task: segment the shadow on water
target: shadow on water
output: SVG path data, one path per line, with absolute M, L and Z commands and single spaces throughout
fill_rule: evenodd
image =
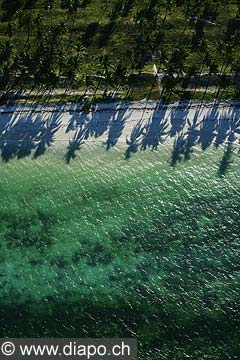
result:
M 65 157 L 67 164 L 69 164 L 71 160 L 75 158 L 76 156 L 76 151 L 80 150 L 81 146 L 82 145 L 84 144 L 85 134 L 85 127 L 83 124 L 81 127 L 77 129 L 73 138 L 69 141 L 68 150 L 65 156 Z
M 171 158 L 171 166 L 173 167 L 179 162 L 181 162 L 185 151 L 186 151 L 186 140 L 183 134 L 179 134 L 175 139 L 174 141 L 172 153 Z
M 143 120 L 142 119 L 136 124 L 135 124 L 132 130 L 130 137 L 126 139 L 126 142 L 128 146 L 127 150 L 125 152 L 125 158 L 128 159 L 130 158 L 132 154 L 137 152 L 138 150 L 138 148 L 141 143 L 141 139 L 144 133 L 145 127 L 143 124 Z
M 217 319 L 203 311 L 199 316 L 191 317 L 184 321 L 177 311 L 173 311 L 170 306 L 163 306 L 161 302 L 157 301 L 154 293 L 142 287 L 137 298 L 134 293 L 132 299 L 127 302 L 119 300 L 117 304 L 113 304 L 109 299 L 103 298 L 104 302 L 97 302 L 94 297 L 87 298 L 83 295 L 80 301 L 64 301 L 50 296 L 45 298 L 42 302 L 37 303 L 38 308 L 32 303 L 12 305 L 3 305 L 1 311 L 1 337 L 19 337 L 23 334 L 28 337 L 80 337 L 112 337 L 116 332 L 119 337 L 137 337 L 140 344 L 141 351 L 150 351 L 150 349 L 159 349 L 159 335 L 169 349 L 175 342 L 185 350 L 190 341 L 199 344 L 199 339 L 204 343 L 208 343 L 214 333 L 217 338 L 217 343 L 226 341 L 226 330 L 230 339 L 237 340 L 239 320 L 239 304 L 228 301 L 220 308 Z M 152 296 L 158 305 L 152 306 L 153 301 Z M 69 325 L 69 313 L 73 317 Z M 154 333 L 151 329 L 150 324 L 154 325 Z
M 224 151 L 219 167 L 218 173 L 220 177 L 221 177 L 227 174 L 226 173 L 230 166 L 233 161 L 233 145 L 232 143 L 228 143 L 225 147 Z

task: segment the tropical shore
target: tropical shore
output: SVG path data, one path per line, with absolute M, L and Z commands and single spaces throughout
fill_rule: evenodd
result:
M 0 275 L 1 337 L 93 337 L 137 337 L 139 344 L 139 359 L 158 360 L 167 358 L 176 360 L 204 358 L 218 360 L 239 355 L 239 271 L 239 188 L 240 184 L 239 131 L 239 108 L 237 104 L 174 104 L 170 107 L 147 102 L 126 104 L 103 104 L 91 112 L 81 112 L 80 105 L 41 107 L 2 108 L 0 118 L 1 135 L 0 140 L 1 159 L 0 198 Z
M 6 106 L 0 108 L 0 141 L 1 153 L 3 160 L 7 161 L 14 157 L 32 155 L 36 157 L 43 155 L 50 147 L 60 143 L 65 144 L 69 151 L 69 161 L 74 157 L 79 149 L 89 143 L 97 142 L 108 150 L 118 144 L 124 146 L 126 151 L 125 156 L 129 157 L 138 150 L 156 149 L 165 142 L 174 144 L 176 149 L 191 148 L 198 145 L 204 150 L 213 143 L 218 146 L 224 143 L 238 143 L 240 131 L 240 103 L 221 102 L 207 103 L 187 102 L 168 105 L 153 101 L 140 101 L 127 103 L 123 102 L 107 104 L 97 104 L 87 112 L 81 110 L 82 104 L 73 104 L 49 106 L 43 105 L 32 106 L 28 105 Z

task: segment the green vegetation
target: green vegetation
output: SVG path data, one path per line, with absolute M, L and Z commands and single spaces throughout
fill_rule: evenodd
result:
M 239 60 L 240 50 L 240 2 L 236 0 L 141 0 L 7 0 L 0 0 L 0 86 L 2 102 L 11 98 L 12 93 L 18 92 L 19 100 L 22 96 L 22 90 L 28 89 L 29 96 L 36 87 L 41 93 L 40 98 L 46 89 L 51 90 L 55 88 L 78 89 L 82 98 L 89 89 L 93 98 L 113 96 L 134 99 L 161 97 L 165 100 L 211 98 L 239 99 L 240 86 L 240 64 Z M 159 85 L 159 74 L 163 75 Z

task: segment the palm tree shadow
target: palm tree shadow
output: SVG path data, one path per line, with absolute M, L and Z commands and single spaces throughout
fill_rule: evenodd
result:
M 171 158 L 171 163 L 170 163 L 172 167 L 175 167 L 177 163 L 182 161 L 186 152 L 186 138 L 183 132 L 182 133 L 177 135 L 174 141 L 172 153 Z
M 76 130 L 74 137 L 69 141 L 68 150 L 65 156 L 66 163 L 69 164 L 71 160 L 75 158 L 76 156 L 76 151 L 80 150 L 82 144 L 84 144 L 85 137 L 85 133 L 86 129 L 84 123 L 80 128 Z
M 238 136 L 240 135 L 240 118 L 238 113 L 236 113 L 235 115 L 234 113 L 234 118 L 232 120 L 229 127 L 229 132 L 228 141 L 232 143 L 236 141 Z
M 76 151 L 80 150 L 82 145 L 91 137 L 95 138 L 106 137 L 105 145 L 107 150 L 117 145 L 127 125 L 131 130 L 130 136 L 126 138 L 127 148 L 124 155 L 127 160 L 139 150 L 157 150 L 159 145 L 163 143 L 168 137 L 174 137 L 174 141 L 171 158 L 171 166 L 175 166 L 177 162 L 186 161 L 190 159 L 196 145 L 199 145 L 204 152 L 212 143 L 217 148 L 221 145 L 226 143 L 223 156 L 219 168 L 219 176 L 224 176 L 233 160 L 233 145 L 237 140 L 240 134 L 240 109 L 235 107 L 230 108 L 226 111 L 216 104 L 206 112 L 205 107 L 200 105 L 191 116 L 192 120 L 190 120 L 188 104 L 179 104 L 170 113 L 170 123 L 168 119 L 168 106 L 158 105 L 152 112 L 151 117 L 146 115 L 150 108 L 145 107 L 140 120 L 132 127 L 131 121 L 127 124 L 128 118 L 132 116 L 133 111 L 128 106 L 119 108 L 117 104 L 112 108 L 103 109 L 99 107 L 90 113 L 73 111 L 66 129 L 66 133 L 73 131 L 73 137 L 69 142 L 65 157 L 67 164 L 76 157 Z M 45 154 L 46 150 L 56 141 L 55 135 L 62 125 L 62 112 L 54 109 L 49 117 L 49 110 L 45 116 L 42 109 L 36 115 L 36 109 L 30 109 L 2 108 L 0 126 L 0 148 L 2 161 L 7 162 L 14 158 L 20 159 L 32 155 L 34 159 Z M 193 110 L 191 107 L 191 115 Z
M 173 109 L 170 114 L 170 120 L 171 128 L 169 134 L 170 137 L 174 137 L 178 135 L 177 134 L 182 132 L 186 124 L 187 118 L 188 112 L 189 114 L 188 105 L 190 103 L 183 103 L 179 102 L 177 106 L 174 108 Z
M 104 119 L 102 114 L 102 112 L 100 107 L 96 105 L 96 106 L 92 113 L 91 112 L 91 117 L 86 126 L 86 138 L 91 137 L 89 136 L 97 138 L 102 136 L 109 128 L 113 116 L 111 111 L 107 112 L 105 110 L 104 115 Z
M 9 111 L 8 107 L 6 106 L 7 107 L 3 107 L 1 112 L 0 131 L 0 146 L 1 152 L 5 145 L 8 132 L 8 130 L 12 125 L 15 122 L 16 116 L 14 111 Z
M 76 130 L 76 128 L 80 127 L 88 121 L 88 114 L 84 112 L 82 113 L 78 112 L 80 111 L 75 111 L 75 109 L 74 109 L 70 111 L 70 119 L 69 119 L 67 127 L 65 132 L 68 133 Z
M 120 110 L 115 109 L 115 119 L 112 110 L 107 112 L 96 107 L 94 111 L 90 113 L 82 113 L 81 115 L 70 119 L 66 132 L 76 130 L 74 137 L 70 140 L 67 153 L 65 156 L 66 162 L 68 163 L 76 157 L 76 151 L 80 150 L 82 145 L 91 137 L 98 138 L 104 135 L 108 131 L 107 139 L 104 145 L 106 145 L 106 149 L 108 150 L 116 145 L 123 131 L 127 117 L 125 117 L 125 114 L 128 109 Z M 132 114 L 130 111 L 128 117 Z
M 146 123 L 144 119 L 146 110 L 145 108 L 141 118 L 138 122 L 133 128 L 129 140 L 127 137 L 126 142 L 128 147 L 125 153 L 125 158 L 128 159 L 130 158 L 132 154 L 137 152 L 139 148 L 144 151 L 151 147 L 151 150 L 157 150 L 159 145 L 164 142 L 169 133 L 167 129 L 168 125 L 167 119 L 165 117 L 167 109 L 167 106 L 162 106 L 161 102 L 160 104 L 157 104 L 150 118 Z
M 197 109 L 196 108 L 192 122 L 188 119 L 187 120 L 188 127 L 186 133 L 184 159 L 185 161 L 190 160 L 191 156 L 192 155 L 194 151 L 194 147 L 197 145 L 199 138 L 200 133 L 199 126 L 199 120 L 201 116 L 202 110 L 201 112 L 201 108 Z
M 233 154 L 233 149 L 234 151 L 233 145 L 230 141 L 225 147 L 224 151 L 219 167 L 218 171 L 218 175 L 221 177 L 225 176 L 230 167 L 230 166 L 233 162 L 233 158 L 232 160 Z
M 226 141 L 227 137 L 229 136 L 230 130 L 231 125 L 228 118 L 224 117 L 226 118 L 223 118 L 219 119 L 216 129 L 215 147 L 217 148 Z
M 233 110 L 232 114 L 230 114 L 234 117 L 230 120 L 232 121 L 228 123 L 227 140 L 227 142 L 225 146 L 224 151 L 219 167 L 218 174 L 220 177 L 225 176 L 230 167 L 233 162 L 234 148 L 234 143 L 236 142 L 237 138 L 240 134 L 240 122 L 239 115 L 238 111 Z
M 35 110 L 27 111 L 19 111 L 17 107 L 12 113 L 2 115 L 0 129 L 0 140 L 1 158 L 5 163 L 14 158 L 20 159 L 31 155 L 32 150 L 36 149 L 34 156 L 34 158 L 44 154 L 47 147 L 51 145 L 54 141 L 54 135 L 61 125 L 61 114 L 53 111 L 49 119 L 48 118 L 45 122 L 43 113 L 36 114 Z
M 159 145 L 159 144 L 163 143 L 165 139 L 168 135 L 170 131 L 167 131 L 168 125 L 167 119 L 165 118 L 167 107 L 160 110 L 156 109 L 147 125 L 145 125 L 145 134 L 143 138 L 142 143 L 141 150 L 145 150 L 149 147 L 153 150 L 157 150 Z
M 184 127 L 188 126 L 186 130 L 182 129 L 181 133 L 176 136 L 174 141 L 172 153 L 171 158 L 171 162 L 170 162 L 172 167 L 176 166 L 177 162 L 186 161 L 190 160 L 191 156 L 194 151 L 194 147 L 197 145 L 199 138 L 200 132 L 199 127 L 199 123 L 202 113 L 201 107 L 198 107 L 195 111 L 192 122 L 191 122 L 186 114 L 186 111 L 184 111 L 184 122 Z
M 141 143 L 141 139 L 144 134 L 145 125 L 144 127 L 143 125 L 143 119 L 142 119 L 133 127 L 129 140 L 127 137 L 126 142 L 128 146 L 127 150 L 125 152 L 125 159 L 129 159 L 134 152 L 135 154 L 138 150 L 138 148 Z
M 7 162 L 11 159 L 15 157 L 18 159 L 31 155 L 31 150 L 35 148 L 35 141 L 42 126 L 37 119 L 33 121 L 33 113 L 31 112 L 27 114 L 19 114 L 13 115 L 12 119 L 8 124 L 6 128 L 1 146 L 1 156 L 4 162 Z
M 104 142 L 105 147 L 106 145 L 106 150 L 108 150 L 113 147 L 117 144 L 122 134 L 127 120 L 131 115 L 132 112 L 126 108 L 122 110 L 118 110 L 115 117 L 112 117 L 111 122 L 110 120 L 108 136 L 106 142 Z
M 33 157 L 35 159 L 41 156 L 45 153 L 46 149 L 52 145 L 54 141 L 54 136 L 61 126 L 62 119 L 61 118 L 61 114 L 56 113 L 52 113 L 50 117 L 41 125 L 39 134 L 36 139 L 37 143 L 36 150 Z M 42 119 L 40 117 L 39 122 L 42 122 Z
M 219 125 L 219 120 L 220 114 L 219 109 L 219 105 L 216 106 L 211 108 L 211 109 L 204 117 L 200 125 L 199 143 L 203 151 L 205 151 L 214 141 L 217 137 L 220 138 L 220 136 L 219 130 L 223 130 L 222 129 Z M 221 137 L 223 137 L 222 133 Z

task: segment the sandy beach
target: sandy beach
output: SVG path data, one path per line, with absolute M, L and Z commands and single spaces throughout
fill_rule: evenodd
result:
M 128 103 L 97 104 L 88 112 L 82 112 L 80 104 L 75 104 L 48 106 L 39 105 L 35 106 L 25 105 L 0 107 L 0 144 L 2 160 L 7 161 L 15 157 L 33 156 L 35 158 L 44 154 L 50 146 L 62 143 L 68 150 L 68 161 L 75 157 L 78 150 L 87 144 L 95 142 L 108 149 L 120 145 L 126 148 L 125 157 L 128 158 L 138 150 L 156 149 L 165 142 L 173 144 L 175 150 L 186 151 L 198 144 L 204 150 L 213 143 L 217 146 L 226 143 L 238 143 L 240 131 L 240 103 L 193 103 L 189 102 L 166 105 L 152 101 L 141 101 Z

